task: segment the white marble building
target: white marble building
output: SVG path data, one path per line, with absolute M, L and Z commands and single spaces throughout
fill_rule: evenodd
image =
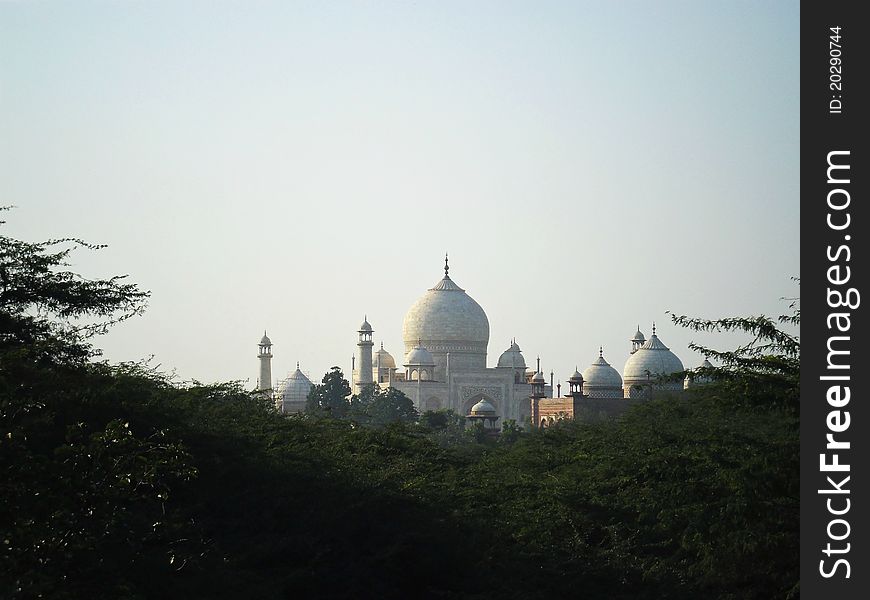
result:
M 632 342 L 635 346 L 623 369 L 623 386 L 625 398 L 639 398 L 645 395 L 658 377 L 684 371 L 683 365 L 679 358 L 657 338 L 655 325 L 653 323 L 652 334 L 649 340 L 643 340 L 643 334 L 638 330 Z M 683 389 L 683 380 L 656 384 L 658 388 L 670 391 L 678 391 Z
M 501 422 L 512 418 L 522 423 L 529 421 L 532 380 L 545 381 L 539 361 L 534 370 L 528 368 L 519 346 L 514 339 L 500 355 L 494 367 L 486 366 L 490 330 L 488 318 L 482 307 L 449 277 L 449 265 L 445 257 L 444 276 L 409 308 L 403 320 L 403 362 L 399 365 L 383 345 L 374 353 L 374 330 L 366 317 L 358 330 L 358 341 L 350 378 L 354 393 L 370 383 L 399 389 L 412 400 L 419 411 L 451 409 L 465 416 L 478 401 L 485 400 L 493 406 Z M 600 402 L 616 402 L 646 397 L 652 387 L 677 390 L 683 387 L 682 381 L 658 385 L 657 377 L 683 371 L 683 363 L 658 338 L 653 324 L 653 333 L 648 341 L 639 329 L 631 339 L 631 350 L 621 374 L 605 360 L 601 347 L 598 358 L 582 373 L 575 372 L 570 380 L 582 383 L 582 396 Z M 304 408 L 304 398 L 312 384 L 299 370 L 297 363 L 296 378 L 292 375 L 277 386 L 277 396 L 282 409 L 289 413 Z M 261 377 L 266 377 L 272 357 L 270 341 L 264 336 L 260 347 Z M 552 397 L 552 373 L 550 385 L 545 385 L 545 394 Z
M 494 406 L 502 423 L 506 419 L 527 420 L 529 416 L 529 397 L 531 390 L 526 364 L 519 347 L 514 341 L 500 357 L 496 367 L 487 367 L 487 354 L 489 339 L 489 322 L 486 314 L 479 304 L 450 278 L 448 265 L 445 259 L 444 277 L 415 302 L 405 315 L 403 323 L 404 361 L 401 368 L 383 347 L 373 356 L 367 341 L 371 327 L 366 320 L 359 331 L 358 351 L 352 375 L 355 391 L 372 379 L 383 387 L 395 387 L 412 399 L 419 411 L 451 409 L 462 415 L 468 414 L 472 406 L 484 398 Z
M 258 345 L 258 358 L 260 362 L 259 376 L 256 389 L 269 394 L 275 402 L 277 407 L 281 412 L 288 413 L 302 412 L 305 408 L 308 393 L 313 385 L 309 378 L 300 369 L 299 362 L 296 363 L 296 369 L 285 378 L 273 383 L 271 378 L 272 342 L 265 332 Z

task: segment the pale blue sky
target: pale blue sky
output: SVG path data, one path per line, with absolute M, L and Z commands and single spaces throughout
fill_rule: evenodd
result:
M 265 327 L 274 341 L 274 377 L 293 369 L 297 360 L 317 380 L 334 363 L 348 370 L 362 316 L 367 313 L 376 337 L 401 362 L 401 318 L 414 300 L 441 277 L 444 251 L 451 252 L 451 276 L 482 305 L 491 320 L 490 364 L 515 336 L 530 364 L 537 353 L 561 381 L 596 358 L 598 345 L 621 372 L 636 324 L 648 335 L 655 318 L 661 338 L 691 367 L 701 360 L 684 348 L 690 340 L 712 341 L 670 325 L 665 310 L 700 316 L 773 313 L 785 308 L 779 297 L 800 293 L 789 278 L 799 275 L 799 11 L 797 2 L 0 2 L 0 193 L 4 204 L 16 204 L 4 234 L 34 240 L 71 234 L 110 245 L 97 255 L 78 254 L 76 268 L 91 276 L 123 272 L 154 293 L 146 317 L 126 323 L 100 342 L 113 361 L 149 356 L 184 379 L 217 380 L 257 378 L 256 344 Z

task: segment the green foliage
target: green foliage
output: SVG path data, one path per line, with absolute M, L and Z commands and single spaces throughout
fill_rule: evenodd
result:
M 486 442 L 489 437 L 486 429 L 482 421 L 476 420 L 467 427 L 466 431 L 467 435 L 475 442 L 479 444 Z
M 90 280 L 67 270 L 69 255 L 77 248 L 96 250 L 104 247 L 73 238 L 56 239 L 32 244 L 0 235 L 0 343 L 0 352 L 24 352 L 43 363 L 64 364 L 80 364 L 95 352 L 85 341 L 93 335 L 103 333 L 113 324 L 142 313 L 149 294 L 138 289 L 137 285 L 123 282 L 126 276 Z
M 517 441 L 523 433 L 523 428 L 513 419 L 506 419 L 502 425 L 501 434 L 499 437 L 499 442 L 503 444 L 511 444 Z
M 465 430 L 466 418 L 451 409 L 444 409 L 436 411 L 428 411 L 422 414 L 419 423 L 429 431 L 429 438 L 442 447 L 456 447 L 465 444 L 469 441 L 469 431 Z
M 381 426 L 393 423 L 415 423 L 419 416 L 413 403 L 406 395 L 396 388 L 381 389 L 377 384 L 371 384 L 352 397 L 350 403 L 349 417 L 356 422 L 369 425 Z
M 313 415 L 337 418 L 344 418 L 347 414 L 350 407 L 348 398 L 351 394 L 351 389 L 340 368 L 336 366 L 330 369 L 324 376 L 321 384 L 317 384 L 312 387 L 307 397 L 306 412 Z
M 99 249 L 76 238 L 29 243 L 0 236 L 0 473 L 0 541 L 0 596 L 13 597 L 42 595 L 46 597 L 115 596 L 129 588 L 129 570 L 169 571 L 175 555 L 184 553 L 185 543 L 177 543 L 175 553 L 168 545 L 178 537 L 191 538 L 186 526 L 166 504 L 173 484 L 191 479 L 195 473 L 182 446 L 149 418 L 139 419 L 142 407 L 129 402 L 134 398 L 156 402 L 168 389 L 164 381 L 142 373 L 131 377 L 132 367 L 112 368 L 86 361 L 97 354 L 87 340 L 112 324 L 142 312 L 147 294 L 119 277 L 89 280 L 64 269 L 74 248 Z
M 712 368 L 698 369 L 694 376 L 714 380 L 729 388 L 732 401 L 770 406 L 775 405 L 797 411 L 799 406 L 800 354 L 800 340 L 797 334 L 786 331 L 783 327 L 800 327 L 800 312 L 799 299 L 790 299 L 790 313 L 773 319 L 763 315 L 750 317 L 730 317 L 711 320 L 672 315 L 674 323 L 696 331 L 717 332 L 740 332 L 751 336 L 750 341 L 734 350 L 722 351 L 693 343 L 688 346 L 711 359 L 720 365 Z
M 617 422 L 588 425 L 570 421 L 520 440 L 505 453 L 491 454 L 477 467 L 481 483 L 473 490 L 479 510 L 490 511 L 490 497 L 501 497 L 496 525 L 513 528 L 518 541 L 542 553 L 558 549 L 566 571 L 581 569 L 589 575 L 619 574 L 622 585 L 614 588 L 609 597 L 668 597 L 781 598 L 797 580 L 798 508 L 798 443 L 796 419 L 785 414 L 724 408 L 711 387 L 704 394 L 652 401 L 638 405 Z
M 451 428 L 457 428 L 462 429 L 464 425 L 464 418 L 452 409 L 444 409 L 436 411 L 427 411 L 422 414 L 420 418 L 420 424 L 434 431 L 445 430 Z
M 349 404 L 348 414 L 348 418 L 357 423 L 367 423 L 370 418 L 366 411 L 380 392 L 379 386 L 374 382 L 361 388 L 359 393 L 351 396 Z

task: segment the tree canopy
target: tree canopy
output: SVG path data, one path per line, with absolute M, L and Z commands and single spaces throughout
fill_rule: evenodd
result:
M 17 240 L 0 234 L 0 348 L 4 353 L 15 351 L 34 353 L 35 358 L 57 364 L 80 364 L 97 352 L 86 341 L 94 335 L 106 332 L 111 325 L 142 313 L 149 294 L 126 280 L 126 276 L 116 276 L 106 279 L 88 279 L 66 269 L 70 253 L 77 249 L 97 250 L 104 247 L 75 238 L 63 238 L 34 243 Z
M 321 384 L 315 384 L 309 392 L 306 405 L 306 411 L 311 414 L 341 418 L 345 417 L 350 407 L 348 398 L 351 394 L 351 389 L 340 368 L 335 366 L 323 376 Z
M 790 313 L 773 318 L 762 315 L 747 317 L 730 317 L 715 319 L 694 318 L 683 315 L 671 315 L 675 324 L 697 331 L 716 332 L 740 332 L 748 335 L 751 340 L 733 350 L 718 350 L 692 342 L 688 347 L 712 359 L 719 365 L 695 370 L 694 375 L 719 382 L 721 386 L 727 387 L 733 401 L 756 403 L 769 406 L 775 404 L 795 411 L 799 410 L 800 339 L 798 334 L 787 331 L 783 327 L 795 328 L 800 326 L 800 303 L 798 298 L 793 298 L 789 300 Z
M 0 235 L 0 426 L 2 433 L 0 440 L 0 530 L 3 542 L 0 565 L 4 583 L 0 595 L 74 597 L 100 582 L 108 596 L 125 587 L 123 570 L 129 565 L 169 570 L 169 561 L 155 560 L 154 545 L 164 544 L 160 556 L 168 551 L 167 543 L 185 527 L 166 506 L 173 484 L 190 479 L 195 472 L 182 445 L 166 433 L 166 423 L 154 422 L 137 400 L 158 401 L 169 389 L 164 379 L 133 366 L 112 366 L 88 361 L 98 354 L 88 340 L 109 326 L 141 312 L 148 294 L 122 278 L 86 279 L 65 269 L 69 255 L 75 248 L 96 249 L 100 248 L 77 239 L 63 239 L 31 244 Z
M 360 393 L 353 396 L 350 401 L 349 417 L 359 423 L 381 426 L 393 423 L 415 423 L 419 417 L 413 402 L 402 392 L 394 387 L 382 389 L 376 384 L 371 384 L 362 389 Z

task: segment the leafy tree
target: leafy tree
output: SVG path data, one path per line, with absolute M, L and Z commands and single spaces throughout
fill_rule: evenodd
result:
M 456 447 L 467 443 L 469 438 L 466 429 L 466 419 L 451 409 L 442 409 L 437 411 L 426 411 L 420 418 L 420 424 L 430 430 L 429 437 L 442 447 Z
M 719 332 L 740 332 L 751 335 L 751 341 L 733 350 L 723 351 L 693 343 L 688 346 L 720 364 L 712 368 L 697 369 L 692 375 L 717 381 L 726 386 L 736 401 L 758 404 L 783 406 L 797 412 L 799 401 L 800 358 L 800 335 L 785 330 L 783 326 L 800 327 L 800 312 L 799 299 L 790 299 L 790 314 L 782 315 L 774 319 L 763 315 L 747 317 L 730 317 L 718 319 L 703 319 L 672 315 L 673 322 L 696 331 Z
M 517 441 L 523 433 L 523 428 L 513 419 L 507 419 L 502 425 L 501 433 L 499 437 L 499 442 L 503 444 L 511 444 Z
M 104 333 L 112 325 L 143 312 L 149 293 L 141 290 L 134 284 L 125 282 L 126 275 L 104 279 L 87 279 L 66 269 L 69 256 L 77 248 L 97 250 L 105 246 L 91 244 L 76 238 L 65 238 L 32 243 L 0 236 L 0 352 L 25 352 L 43 364 L 82 365 L 83 361 L 98 353 L 86 341 L 94 335 Z
M 361 390 L 360 394 L 353 396 L 351 400 L 350 417 L 358 422 L 379 426 L 395 423 L 404 423 L 409 424 L 417 421 L 418 415 L 413 403 L 404 393 L 393 387 L 382 389 L 376 384 L 372 384 Z
M 309 414 L 339 418 L 344 418 L 347 414 L 350 407 L 348 398 L 351 394 L 351 389 L 340 368 L 334 365 L 324 376 L 321 384 L 317 384 L 312 387 L 307 397 L 306 410 Z
M 133 397 L 146 403 L 158 401 L 172 390 L 162 379 L 133 368 L 116 368 L 88 361 L 99 353 L 88 340 L 113 324 L 142 312 L 148 294 L 119 276 L 106 279 L 88 279 L 67 270 L 69 254 L 76 249 L 101 248 L 74 238 L 31 243 L 0 236 L 0 498 L 0 541 L 0 595 L 7 597 L 108 597 L 131 592 L 132 581 L 147 571 L 152 578 L 170 571 L 176 556 L 184 555 L 185 542 L 170 550 L 171 542 L 196 537 L 167 503 L 173 488 L 196 475 L 189 456 L 162 424 L 143 417 Z
M 420 418 L 420 424 L 432 430 L 441 430 L 446 429 L 451 426 L 462 425 L 464 419 L 451 409 L 444 409 L 435 411 L 427 411 L 422 414 Z
M 383 425 L 396 422 L 409 424 L 417 421 L 419 415 L 413 403 L 406 395 L 396 388 L 387 388 L 382 390 L 372 403 L 368 411 L 371 416 L 374 423 Z
M 489 439 L 490 437 L 487 429 L 481 421 L 476 420 L 465 430 L 468 437 L 478 443 L 483 443 Z
M 359 393 L 351 396 L 347 414 L 348 418 L 358 423 L 367 423 L 371 420 L 367 410 L 375 398 L 379 395 L 380 391 L 379 387 L 377 383 L 372 383 L 362 387 Z

